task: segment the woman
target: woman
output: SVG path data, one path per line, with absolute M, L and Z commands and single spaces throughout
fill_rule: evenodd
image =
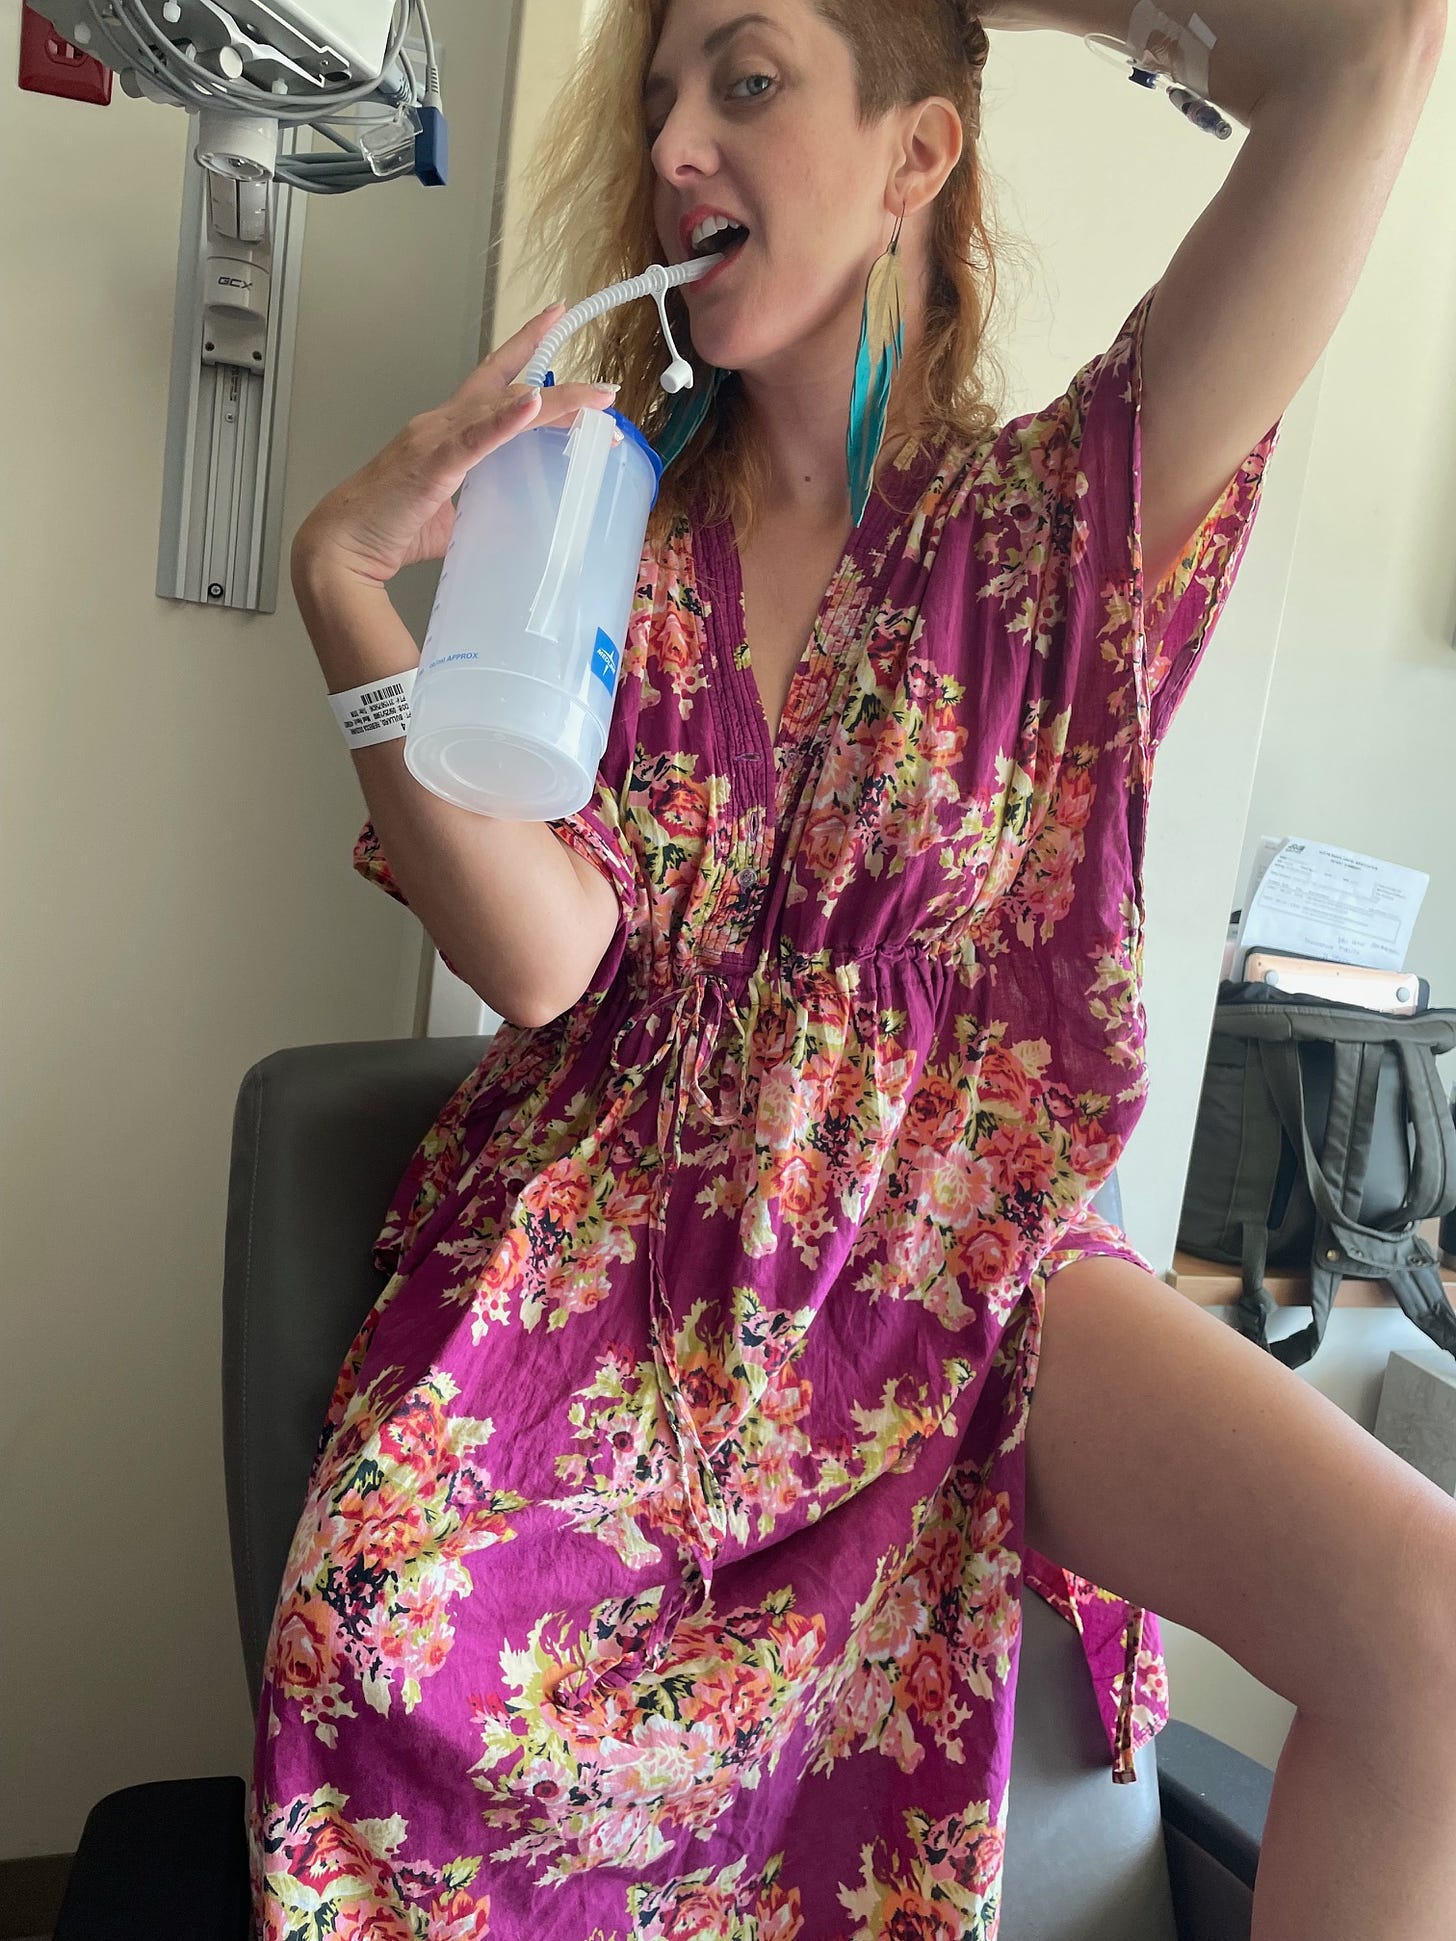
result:
M 728 265 L 686 298 L 700 389 L 663 422 L 653 318 L 619 314 L 597 349 L 672 463 L 645 556 L 611 740 L 593 806 L 553 827 L 493 825 L 424 795 L 392 742 L 355 755 L 372 818 L 358 855 L 510 1024 L 416 1155 L 379 1245 L 393 1276 L 341 1372 L 281 1594 L 260 1714 L 251 1829 L 259 1932 L 419 1937 L 993 1937 L 997 1925 L 1022 1588 L 1029 1582 L 1081 1624 L 1117 1779 L 1167 1714 L 1154 1610 L 1199 1629 L 1299 1709 L 1280 1767 L 1257 1892 L 1257 1941 L 1437 1941 L 1456 1925 L 1455 1516 L 1451 1503 L 1270 1358 L 1169 1295 L 1089 1206 L 1137 1121 L 1143 1089 L 1140 862 L 1151 761 L 1235 577 L 1279 420 L 1343 312 L 1428 89 L 1444 26 L 1441 0 L 1205 0 L 1201 41 L 1160 15 L 1158 57 L 1252 129 L 1225 186 L 1114 341 L 1047 410 L 996 429 L 976 390 L 990 267 L 975 152 L 987 24 L 1125 35 L 1121 0 L 970 11 L 952 0 L 613 0 L 558 122 L 544 206 L 574 288 L 692 249 L 713 214 L 736 225 Z M 511 388 L 557 312 L 546 313 L 313 512 L 294 549 L 295 586 L 331 692 L 382 679 L 414 658 L 384 589 L 403 564 L 441 553 L 464 470 L 530 424 L 565 423 L 601 390 Z M 888 428 L 850 399 L 873 286 L 903 278 L 905 339 Z

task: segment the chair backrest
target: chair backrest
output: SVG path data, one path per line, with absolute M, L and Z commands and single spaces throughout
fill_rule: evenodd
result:
M 318 1046 L 276 1053 L 247 1073 L 234 1116 L 224 1273 L 223 1417 L 225 1464 L 236 1598 L 249 1686 L 256 1706 L 271 1618 L 332 1392 L 347 1351 L 384 1284 L 371 1255 L 386 1209 L 411 1156 L 446 1101 L 481 1057 L 484 1041 L 473 1038 Z
M 253 1068 L 242 1085 L 234 1120 L 224 1284 L 224 1446 L 236 1598 L 250 1692 L 257 1704 L 268 1631 L 336 1373 L 383 1283 L 372 1261 L 372 1245 L 398 1178 L 441 1107 L 478 1061 L 484 1041 L 458 1038 L 325 1046 L 280 1052 Z M 1138 1785 L 1115 1787 L 1077 1634 L 1033 1593 L 1025 1597 L 1001 1941 L 1176 1941 L 1152 1748 L 1142 1755 Z

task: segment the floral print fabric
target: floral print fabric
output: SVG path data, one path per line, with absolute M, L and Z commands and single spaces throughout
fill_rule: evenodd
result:
M 1139 1118 L 1146 1082 L 1140 993 L 1142 836 L 1154 753 L 1233 584 L 1278 428 L 1250 455 L 1164 585 L 1146 596 L 1140 558 L 1140 347 L 1151 293 L 1060 399 L 974 447 L 914 448 L 875 497 L 829 589 L 775 739 L 753 684 L 732 529 L 689 520 L 645 558 L 597 800 L 556 830 L 616 886 L 621 923 L 590 992 L 549 1028 L 503 1030 L 415 1155 L 378 1243 L 390 1279 L 339 1373 L 271 1633 L 249 1817 L 259 1935 L 520 1941 L 546 1933 L 597 1941 L 839 1941 L 996 1935 L 1023 1591 L 1033 1585 L 1080 1629 L 1117 1780 L 1168 1714 L 1157 1622 L 1027 1550 L 1025 1439 L 1047 1279 L 1080 1256 L 1133 1253 L 1089 1208 Z M 392 891 L 387 861 L 366 829 L 358 866 Z

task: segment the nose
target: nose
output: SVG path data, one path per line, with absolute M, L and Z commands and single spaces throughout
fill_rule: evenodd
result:
M 712 174 L 717 169 L 717 153 L 705 116 L 684 97 L 680 97 L 666 118 L 651 150 L 654 169 L 665 184 L 676 187 Z

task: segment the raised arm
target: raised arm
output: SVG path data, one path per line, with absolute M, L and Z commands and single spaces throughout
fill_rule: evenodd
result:
M 1223 186 L 1191 228 L 1161 280 L 1149 314 L 1144 345 L 1143 497 L 1145 582 L 1158 585 L 1225 489 L 1246 455 L 1284 413 L 1326 348 L 1352 296 L 1430 89 L 1445 34 L 1446 0 L 1160 0 L 1155 12 L 1185 31 L 1196 13 L 1213 40 L 1204 78 L 1184 53 L 1182 31 L 1157 43 L 1161 64 L 1250 130 Z M 990 0 L 981 11 L 986 28 L 1042 28 L 1127 39 L 1133 0 Z

